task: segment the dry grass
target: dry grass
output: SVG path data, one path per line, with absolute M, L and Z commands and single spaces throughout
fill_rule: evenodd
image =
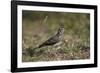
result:
M 89 59 L 90 57 L 90 48 L 88 42 L 79 41 L 73 40 L 63 40 L 61 45 L 54 47 L 56 46 L 48 46 L 41 48 L 34 49 L 34 47 L 30 46 L 24 49 L 23 54 L 23 59 L 22 57 L 23 61 L 24 62 L 28 62 L 33 61 L 31 62 L 36 61 L 48 61 L 63 60 L 72 60 L 85 59 Z

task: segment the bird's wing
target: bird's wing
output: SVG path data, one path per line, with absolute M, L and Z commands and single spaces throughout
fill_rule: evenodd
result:
M 39 44 L 39 48 L 44 46 L 51 45 L 52 45 L 58 42 L 57 38 L 55 37 L 57 36 L 53 36 L 50 38 L 40 45 Z

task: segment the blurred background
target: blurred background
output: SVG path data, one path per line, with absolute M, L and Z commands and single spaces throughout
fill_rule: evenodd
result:
M 63 60 L 70 60 L 85 59 L 89 59 L 90 57 L 90 14 L 86 13 L 79 13 L 57 12 L 38 11 L 29 11 L 23 10 L 22 13 L 22 45 L 23 54 L 22 55 L 22 61 L 24 62 L 28 62 L 45 61 Z M 64 34 L 63 40 L 64 40 L 63 44 L 62 44 L 60 49 L 50 49 L 53 47 L 46 47 L 40 48 L 35 51 L 34 50 L 35 46 L 36 47 L 40 44 L 48 39 L 48 38 L 56 33 L 59 27 L 60 22 L 61 23 L 63 23 L 65 31 Z M 24 50 L 27 50 L 28 53 L 26 55 L 26 51 L 24 54 Z

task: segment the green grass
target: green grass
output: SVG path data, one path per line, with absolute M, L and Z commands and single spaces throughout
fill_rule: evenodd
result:
M 45 61 L 49 61 L 66 60 L 74 60 L 85 59 L 89 59 L 90 57 L 90 25 L 90 15 L 86 13 L 65 13 L 53 12 L 49 12 L 31 11 L 23 11 L 22 31 L 22 51 L 23 49 L 22 60 L 24 62 L 30 62 Z M 61 45 L 57 47 L 49 46 L 44 47 L 40 48 L 34 49 L 35 48 L 40 44 L 46 40 L 52 35 L 55 34 L 55 33 L 59 27 L 60 22 L 61 23 L 65 24 L 64 25 L 65 30 L 63 40 Z M 61 47 L 58 49 L 56 48 Z

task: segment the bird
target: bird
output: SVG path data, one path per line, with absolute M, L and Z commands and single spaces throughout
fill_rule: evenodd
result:
M 52 46 L 58 43 L 63 39 L 64 29 L 64 25 L 63 24 L 59 24 L 59 28 L 54 35 L 49 38 L 41 44 L 36 47 L 32 49 L 28 48 L 27 51 L 30 55 L 31 56 L 32 56 L 34 52 L 35 55 L 37 49 L 40 48 L 48 46 Z
M 59 24 L 60 26 L 57 32 L 55 33 L 57 34 L 55 34 L 48 39 L 37 47 L 38 48 L 45 47 L 46 46 L 50 46 L 54 45 L 58 43 L 62 40 L 64 32 L 64 25 L 63 24 Z

